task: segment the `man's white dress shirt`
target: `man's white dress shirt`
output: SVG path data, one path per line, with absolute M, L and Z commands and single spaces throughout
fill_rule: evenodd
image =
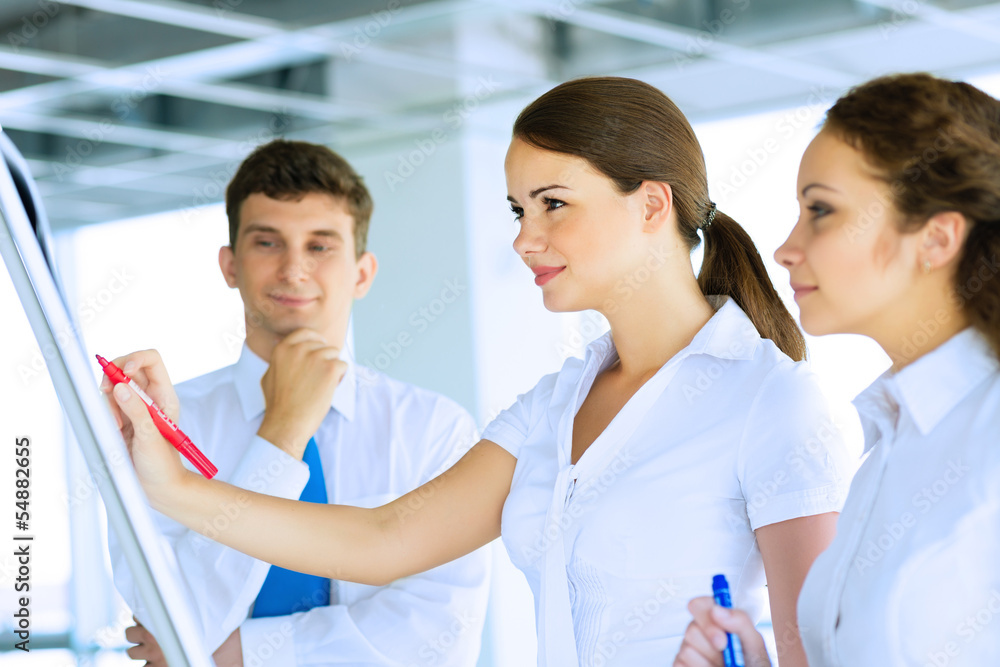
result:
M 588 345 L 584 359 L 569 359 L 559 373 L 547 376 L 486 428 L 483 437 L 509 450 L 518 460 L 502 518 L 502 538 L 514 564 L 525 573 L 535 598 L 539 643 L 539 664 L 549 667 L 576 665 L 671 665 L 691 617 L 686 606 L 690 597 L 710 594 L 713 576 L 722 572 L 729 579 L 734 603 L 758 616 L 766 602 L 763 565 L 753 531 L 762 526 L 799 517 L 840 510 L 852 471 L 840 431 L 806 364 L 793 362 L 769 340 L 762 339 L 736 302 L 725 298 L 715 315 L 690 342 L 641 387 L 574 465 L 570 463 L 573 420 L 599 372 L 616 362 L 617 354 L 610 333 Z
M 424 665 L 473 666 L 478 656 L 488 595 L 489 555 L 485 548 L 438 568 L 379 587 L 333 581 L 330 606 L 282 617 L 247 619 L 270 566 L 206 538 L 155 512 L 158 525 L 173 550 L 208 646 L 213 651 L 239 626 L 245 667 L 312 665 Z M 332 398 L 332 408 L 316 433 L 330 503 L 367 507 L 381 506 L 410 491 L 447 469 L 476 441 L 476 424 L 463 408 L 439 394 L 397 381 L 370 369 L 355 366 L 349 358 L 349 369 Z M 181 405 L 180 427 L 219 469 L 218 479 L 261 493 L 297 500 L 309 477 L 308 466 L 256 436 L 265 407 L 260 381 L 268 365 L 245 346 L 237 363 L 176 386 Z M 112 534 L 110 539 L 116 586 L 141 621 L 144 616 L 131 575 Z M 223 531 L 234 508 L 221 508 L 209 528 Z
M 810 665 L 814 667 L 909 667 L 980 666 L 1000 664 L 1000 366 L 984 337 L 969 328 L 893 375 L 889 370 L 854 400 L 865 430 L 867 457 L 854 479 L 832 544 L 815 562 L 802 589 L 799 601 L 799 621 Z

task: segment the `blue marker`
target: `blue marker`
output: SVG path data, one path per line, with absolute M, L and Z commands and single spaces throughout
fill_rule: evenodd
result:
M 726 648 L 722 651 L 724 660 L 725 667 L 744 667 L 744 663 L 742 647 L 738 636 L 727 632 L 728 642 Z M 722 607 L 731 608 L 732 604 L 728 583 L 723 573 L 713 576 L 713 595 L 716 603 Z

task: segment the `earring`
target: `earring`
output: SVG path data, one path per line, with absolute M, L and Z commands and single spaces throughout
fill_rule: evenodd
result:
M 932 271 L 932 265 L 930 259 L 925 259 L 922 265 L 923 273 L 928 274 Z

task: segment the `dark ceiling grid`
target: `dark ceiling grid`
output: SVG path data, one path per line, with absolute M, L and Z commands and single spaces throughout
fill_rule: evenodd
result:
M 0 8 L 0 122 L 30 161 L 56 229 L 187 207 L 210 199 L 205 189 L 259 140 L 278 135 L 319 141 L 352 151 L 428 133 L 480 78 L 494 76 L 505 85 L 491 100 L 525 99 L 566 78 L 590 74 L 635 75 L 663 88 L 695 120 L 806 103 L 817 89 L 839 91 L 879 71 L 934 68 L 955 75 L 1000 70 L 1000 2 L 912 0 L 355 0 L 332 2 L 325 0 L 5 0 Z M 458 31 L 471 31 L 531 53 L 541 68 L 485 57 L 467 60 L 455 46 Z M 939 45 L 938 61 L 928 59 L 929 39 Z

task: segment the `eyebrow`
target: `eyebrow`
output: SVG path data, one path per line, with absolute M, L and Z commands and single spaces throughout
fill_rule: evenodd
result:
M 802 196 L 805 196 L 806 192 L 810 189 L 815 187 L 824 189 L 839 193 L 836 189 L 826 185 L 818 183 L 812 183 L 802 188 L 801 192 Z
M 270 233 L 281 234 L 279 229 L 260 223 L 252 223 L 242 228 L 243 234 L 249 234 L 257 232 L 264 233 Z M 331 229 L 318 229 L 310 232 L 310 235 L 315 236 L 334 238 L 339 240 L 343 240 L 343 236 L 337 230 Z
M 566 186 L 556 184 L 552 184 L 534 190 L 529 193 L 529 197 L 533 199 L 543 192 L 553 189 L 571 189 Z M 507 197 L 508 201 L 516 203 L 516 199 L 509 195 Z

